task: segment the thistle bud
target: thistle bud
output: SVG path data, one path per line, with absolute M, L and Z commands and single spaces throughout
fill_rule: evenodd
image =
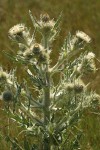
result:
M 75 93 L 79 93 L 83 92 L 84 88 L 85 87 L 81 84 L 76 84 L 75 83 L 74 88 Z
M 49 15 L 47 14 L 45 14 L 40 16 L 40 20 L 38 21 L 39 22 L 34 25 L 40 30 L 38 31 L 40 31 L 47 36 L 48 36 L 48 35 L 51 31 L 54 32 L 52 30 L 55 24 L 54 20 L 52 19 L 51 21 Z
M 46 23 L 47 22 L 51 19 L 50 18 L 48 14 L 47 13 L 43 15 L 41 15 L 41 20 Z
M 42 46 L 40 44 L 36 43 L 31 47 L 31 51 L 35 54 L 33 55 L 37 55 L 38 56 L 39 55 L 41 50 L 42 50 Z
M 84 89 L 85 86 L 83 82 L 81 81 L 76 81 L 73 83 L 67 83 L 67 85 L 65 85 L 65 89 L 69 92 L 81 93 Z
M 12 101 L 13 97 L 13 95 L 11 91 L 4 91 L 2 95 L 2 100 L 6 101 L 4 102 L 8 102 Z

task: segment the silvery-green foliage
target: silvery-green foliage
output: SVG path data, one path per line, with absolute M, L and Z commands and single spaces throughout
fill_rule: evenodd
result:
M 60 26 L 59 26 L 62 14 L 60 14 L 57 20 L 51 19 L 48 14 L 41 15 L 39 22 L 32 14 L 30 10 L 29 13 L 34 27 L 34 31 L 32 35 L 26 25 L 21 23 L 16 25 L 9 30 L 9 38 L 18 44 L 19 49 L 16 56 L 11 56 L 5 52 L 12 60 L 17 62 L 23 65 L 26 69 L 27 77 L 21 81 L 23 82 L 19 84 L 15 75 L 15 70 L 8 72 L 3 70 L 1 66 L 0 71 L 0 84 L 1 98 L 4 102 L 5 106 L 4 112 L 7 113 L 8 117 L 19 126 L 23 129 L 20 132 L 18 136 L 24 135 L 24 142 L 20 143 L 17 138 L 14 138 L 7 135 L 6 140 L 10 142 L 12 150 L 18 149 L 19 150 L 53 150 L 55 149 L 64 150 L 68 149 L 73 150 L 80 148 L 79 141 L 82 135 L 83 134 L 81 130 L 77 130 L 76 135 L 72 137 L 71 131 L 81 119 L 84 110 L 89 107 L 97 107 L 100 97 L 94 92 L 87 92 L 87 85 L 85 85 L 81 79 L 83 76 L 96 71 L 95 62 L 95 57 L 94 53 L 88 52 L 88 45 L 92 39 L 88 35 L 81 31 L 77 31 L 74 35 L 68 34 L 65 39 L 60 49 L 59 56 L 57 63 L 53 66 L 51 66 L 51 60 L 52 45 L 54 41 L 59 34 Z M 36 36 L 39 31 L 42 40 L 38 42 Z M 59 75 L 57 84 L 54 80 L 57 73 Z M 77 59 L 76 54 L 81 54 Z M 30 78 L 31 83 L 29 86 L 28 82 Z M 31 142 L 28 138 L 32 137 Z M 33 94 L 34 91 L 37 94 Z M 86 52 L 83 51 L 87 50 Z

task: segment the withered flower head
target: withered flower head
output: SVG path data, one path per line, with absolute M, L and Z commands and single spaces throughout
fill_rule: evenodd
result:
M 13 97 L 13 96 L 12 92 L 8 90 L 9 91 L 4 91 L 2 95 L 2 100 L 6 101 L 4 102 L 8 102 L 12 101 Z
M 81 84 L 76 84 L 75 83 L 74 88 L 75 93 L 79 93 L 83 92 L 84 88 L 85 87 Z
M 77 37 L 82 40 L 88 43 L 92 42 L 91 41 L 91 38 L 85 33 L 81 31 L 77 31 L 76 33 L 76 37 Z

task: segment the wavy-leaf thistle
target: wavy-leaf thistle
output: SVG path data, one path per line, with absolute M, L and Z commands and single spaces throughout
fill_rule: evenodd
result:
M 29 150 L 33 148 L 39 150 L 54 150 L 78 149 L 80 148 L 79 141 L 82 134 L 81 130 L 77 130 L 74 137 L 70 135 L 71 131 L 77 123 L 81 120 L 82 114 L 84 109 L 89 108 L 94 108 L 94 103 L 100 98 L 96 94 L 93 98 L 94 92 L 89 92 L 83 82 L 80 82 L 83 75 L 89 71 L 94 70 L 96 71 L 94 60 L 95 56 L 92 52 L 84 53 L 86 48 L 88 52 L 87 44 L 90 43 L 91 39 L 88 35 L 81 31 L 77 31 L 73 36 L 69 33 L 65 39 L 63 44 L 60 48 L 58 61 L 55 65 L 51 65 L 52 58 L 50 54 L 53 50 L 52 45 L 57 36 L 59 35 L 60 27 L 61 13 L 57 20 L 51 19 L 48 14 L 44 14 L 40 16 L 40 20 L 37 20 L 32 14 L 30 10 L 29 12 L 30 16 L 35 30 L 31 36 L 29 31 L 27 27 L 23 24 L 19 24 L 15 26 L 9 30 L 9 35 L 11 39 L 16 40 L 19 47 L 19 50 L 16 56 L 13 56 L 13 60 L 22 64 L 26 70 L 27 75 L 25 79 L 22 79 L 22 83 L 19 84 L 16 77 L 10 73 L 7 84 L 3 88 L 3 99 L 6 101 L 12 100 L 12 93 L 9 91 L 4 92 L 7 88 L 14 92 L 14 97 L 13 106 L 7 110 L 7 113 L 11 119 L 16 121 L 18 126 L 22 129 L 18 136 L 22 133 L 25 137 L 24 144 L 20 144 L 20 142 L 18 139 L 17 142 L 16 149 L 25 149 L 29 148 Z M 37 32 L 40 33 L 41 41 L 36 40 Z M 56 74 L 59 74 L 58 81 L 56 84 L 55 79 Z M 12 137 L 9 137 L 9 141 L 13 145 L 13 141 Z M 28 141 L 30 137 L 34 137 L 32 141 Z M 77 139 L 77 148 L 74 144 Z M 80 54 L 79 58 L 76 54 Z M 29 79 L 31 82 L 28 83 Z M 36 94 L 33 93 L 36 92 Z

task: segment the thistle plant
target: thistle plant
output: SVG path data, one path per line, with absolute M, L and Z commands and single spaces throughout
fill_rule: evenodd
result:
M 51 55 L 53 48 L 52 48 L 58 35 L 59 35 L 61 18 L 62 15 L 60 14 L 57 20 L 51 19 L 48 14 L 40 15 L 40 20 L 38 21 L 32 14 L 29 10 L 30 17 L 32 21 L 34 31 L 32 35 L 31 35 L 30 31 L 25 24 L 18 24 L 11 28 L 8 33 L 10 39 L 18 45 L 19 49 L 16 55 L 12 56 L 6 53 L 13 61 L 21 64 L 25 68 L 26 74 L 26 78 L 19 83 L 15 75 L 16 69 L 10 71 L 9 73 L 0 68 L 0 82 L 1 98 L 4 102 L 4 107 L 3 111 L 8 115 L 8 119 L 12 120 L 12 124 L 15 123 L 20 129 L 18 136 L 23 135 L 23 139 L 21 143 L 17 137 L 14 138 L 8 134 L 5 139 L 11 144 L 9 149 L 16 150 L 68 150 L 75 150 L 81 148 L 80 144 L 80 140 L 83 132 L 77 128 L 77 123 L 79 123 L 82 117 L 83 111 L 87 108 L 93 108 L 97 106 L 99 102 L 100 97 L 93 91 L 87 91 L 88 84 L 86 85 L 83 83 L 82 78 L 85 75 L 96 72 L 95 61 L 95 53 L 88 51 L 88 45 L 91 41 L 91 39 L 88 35 L 81 31 L 76 31 L 75 35 L 68 34 L 59 50 L 59 55 L 57 63 L 53 65 L 51 65 L 52 60 Z M 41 35 L 40 36 L 41 40 L 37 39 L 37 34 Z M 55 82 L 55 76 L 57 76 L 58 82 Z M 73 130 L 75 130 L 75 135 L 72 134 Z M 31 81 L 31 84 L 27 83 Z

